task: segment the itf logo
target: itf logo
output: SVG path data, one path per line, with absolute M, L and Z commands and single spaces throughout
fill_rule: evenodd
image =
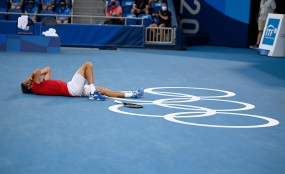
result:
M 272 46 L 274 42 L 277 32 L 280 20 L 281 19 L 274 19 L 270 18 L 267 24 L 267 26 L 264 32 L 264 36 L 262 44 L 270 45 Z

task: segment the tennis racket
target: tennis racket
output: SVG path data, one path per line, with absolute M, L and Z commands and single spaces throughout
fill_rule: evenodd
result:
M 143 106 L 138 104 L 129 103 L 121 102 L 123 101 L 114 100 L 115 103 L 121 104 L 125 107 L 132 108 L 143 108 Z

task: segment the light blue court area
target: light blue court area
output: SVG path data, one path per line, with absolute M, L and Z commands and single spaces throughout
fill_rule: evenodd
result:
M 245 174 L 280 174 L 285 172 L 285 58 L 273 58 L 257 55 L 256 50 L 203 46 L 200 47 L 188 47 L 186 51 L 133 49 L 106 50 L 61 48 L 61 53 L 50 54 L 34 53 L 0 52 L 0 96 L 0 173 L 27 173 L 31 174 L 46 173 L 61 173 L 154 174 Z M 143 109 L 130 109 L 115 104 L 113 99 L 109 98 L 105 101 L 90 101 L 86 98 L 43 96 L 21 93 L 20 84 L 24 79 L 29 77 L 35 69 L 50 66 L 52 78 L 69 81 L 78 68 L 87 60 L 94 64 L 95 84 L 119 91 L 137 90 L 141 87 L 145 87 L 145 96 L 140 99 L 125 100 L 145 105 Z

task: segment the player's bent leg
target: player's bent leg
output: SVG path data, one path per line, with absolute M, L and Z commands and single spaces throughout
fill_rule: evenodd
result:
M 109 97 L 117 97 L 119 98 L 128 97 L 125 93 L 114 91 L 112 91 L 106 88 L 98 87 L 95 88 L 94 83 L 93 66 L 91 62 L 87 62 L 81 66 L 78 70 L 78 75 L 88 80 L 90 91 L 89 99 L 96 100 L 105 100 L 106 98 L 106 97 L 102 95 L 105 95 Z M 140 98 L 142 93 L 137 91 L 131 94 L 133 95 L 129 96 L 132 97 Z M 83 84 L 82 90 L 84 91 L 84 86 Z
M 85 90 L 84 86 L 86 82 L 85 76 L 84 78 L 78 71 L 77 71 L 74 75 L 71 81 L 67 83 L 67 87 L 69 92 L 72 96 L 84 96 L 85 94 L 84 95 Z M 90 90 L 89 97 L 89 99 L 95 100 L 105 100 L 106 98 L 98 93 L 95 88 L 93 84 L 92 83 L 93 91 Z M 85 68 L 80 68 L 83 69 Z
M 86 79 L 89 84 L 94 84 L 94 77 L 93 70 L 93 66 L 91 62 L 87 62 L 85 63 L 79 68 L 77 72 Z
M 78 69 L 77 73 L 87 80 L 88 83 L 90 88 L 90 92 L 89 99 L 92 100 L 100 100 L 102 101 L 106 99 L 106 97 L 100 94 L 96 89 L 94 85 L 94 79 L 93 70 L 93 66 L 91 62 L 86 62 Z M 84 85 L 82 86 L 83 90 L 84 90 Z
M 82 75 L 77 72 L 76 72 L 73 77 L 72 80 L 67 83 L 67 87 L 69 92 L 72 96 L 82 96 L 84 91 L 84 86 L 86 82 L 86 80 Z

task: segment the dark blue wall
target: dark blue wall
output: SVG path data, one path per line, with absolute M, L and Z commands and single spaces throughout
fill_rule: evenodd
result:
M 180 25 L 183 29 L 184 34 L 190 34 L 194 35 L 209 34 L 209 44 L 214 45 L 226 46 L 237 47 L 248 47 L 248 34 L 250 14 L 250 0 L 185 0 L 173 0 L 176 7 L 179 7 L 179 11 L 177 12 L 180 16 Z

